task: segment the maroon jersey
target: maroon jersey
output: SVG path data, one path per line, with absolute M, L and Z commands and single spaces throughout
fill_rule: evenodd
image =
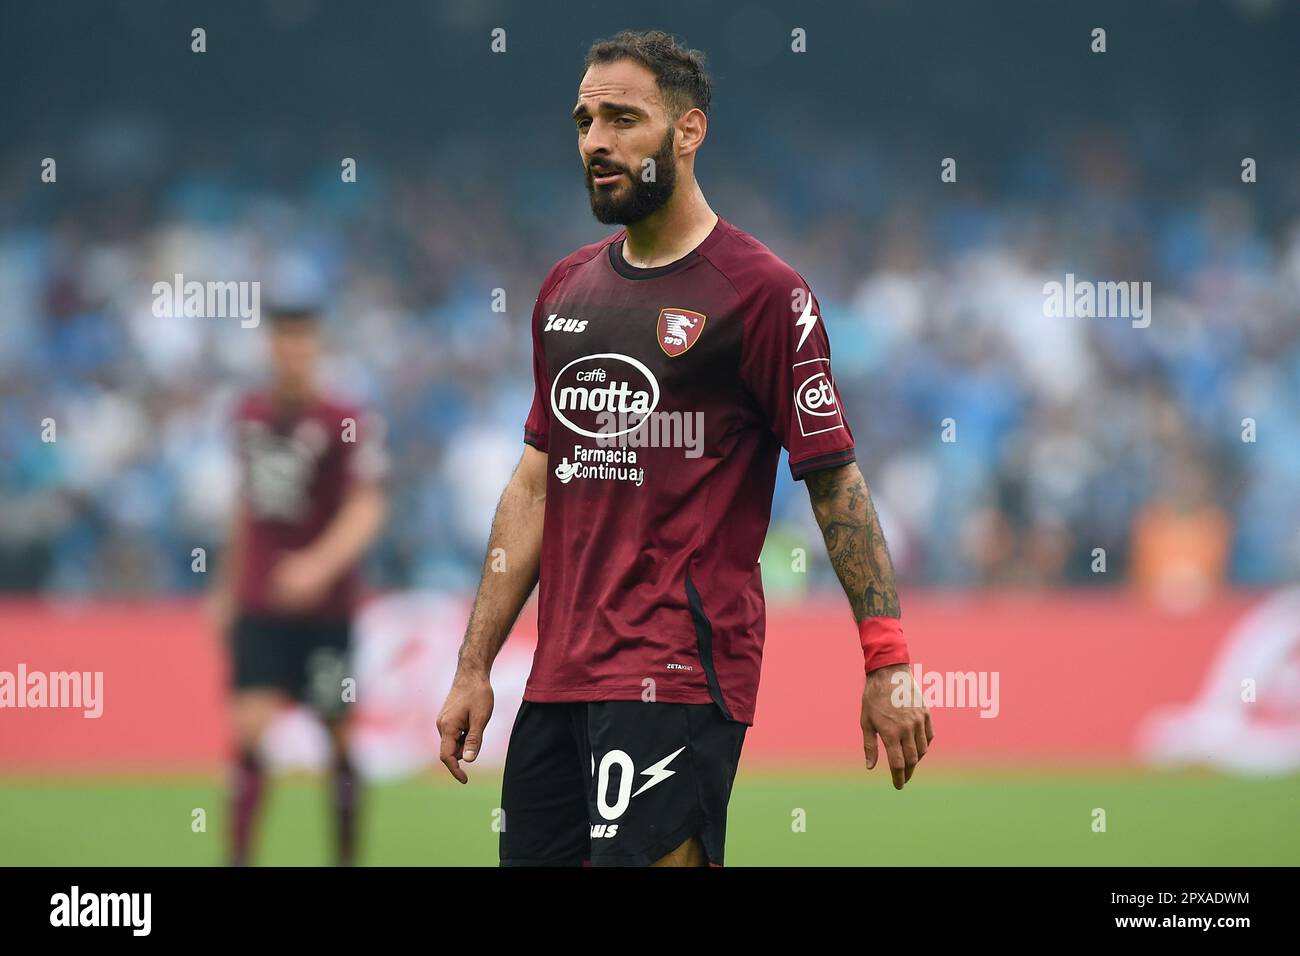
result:
M 720 219 L 706 240 L 686 257 L 661 268 L 635 268 L 622 257 L 623 232 L 573 253 L 553 267 L 542 287 L 532 318 L 535 394 L 524 439 L 549 455 L 539 589 L 539 641 L 524 699 L 540 702 L 645 699 L 682 703 L 716 703 L 734 720 L 753 723 L 766 619 L 758 558 L 766 534 L 780 448 L 786 447 L 794 477 L 854 461 L 854 443 L 831 372 L 829 345 L 819 308 L 803 278 L 751 236 Z
M 268 393 L 249 393 L 239 403 L 235 419 L 240 478 L 240 500 L 249 520 L 240 577 L 235 588 L 240 609 L 243 613 L 276 613 L 268 592 L 271 569 L 285 554 L 309 546 L 334 519 L 352 481 L 381 481 L 387 466 L 380 419 L 349 405 L 318 398 L 305 407 L 287 408 Z M 348 568 L 317 606 L 301 612 L 304 617 L 348 616 L 355 607 L 359 586 L 358 568 Z

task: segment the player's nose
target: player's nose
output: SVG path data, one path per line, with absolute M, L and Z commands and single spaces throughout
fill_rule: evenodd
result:
M 609 155 L 612 144 L 612 138 L 606 135 L 606 128 L 598 123 L 594 123 L 588 127 L 586 134 L 581 141 L 580 148 L 584 156 L 588 161 L 600 154 Z

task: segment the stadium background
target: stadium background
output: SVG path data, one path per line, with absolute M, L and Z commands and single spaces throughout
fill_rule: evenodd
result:
M 216 556 L 234 482 L 225 426 L 233 397 L 259 375 L 263 334 L 232 319 L 156 319 L 151 286 L 172 278 L 308 283 L 329 301 L 330 382 L 385 413 L 394 457 L 393 518 L 374 556 L 358 671 L 362 761 L 373 778 L 364 857 L 369 863 L 494 863 L 498 763 L 528 665 L 533 626 L 527 610 L 496 671 L 498 703 L 483 761 L 464 790 L 437 768 L 432 720 L 446 687 L 496 498 L 517 456 L 531 389 L 527 321 L 540 279 L 555 258 L 605 233 L 589 216 L 567 117 L 587 43 L 626 26 L 668 28 L 711 56 L 717 103 L 697 173 L 713 206 L 804 273 L 822 302 L 844 402 L 896 561 L 910 642 L 925 671 L 998 674 L 998 706 L 936 709 L 937 745 L 904 794 L 861 768 L 855 638 L 802 490 L 782 469 L 763 566 L 771 617 L 762 691 L 733 802 L 730 863 L 1300 863 L 1300 853 L 1300 391 L 1299 9 L 1274 2 L 1035 4 L 661 5 L 652 21 L 635 5 L 395 4 L 386 8 L 280 0 L 221 4 L 6 5 L 0 12 L 0 73 L 7 96 L 0 195 L 0 670 L 103 670 L 105 714 L 0 710 L 0 863 L 216 863 L 222 856 L 225 661 L 199 610 L 192 548 Z M 323 862 L 326 800 L 311 784 L 321 742 L 307 722 L 290 715 L 269 746 L 286 771 L 266 817 L 266 862 Z M 1066 277 L 1152 282 L 1154 320 L 1044 318 L 1042 285 Z M 1258 703 L 1240 703 L 1242 676 L 1258 681 Z M 808 53 L 789 52 L 792 28 L 807 30 Z M 357 159 L 357 183 L 340 182 L 341 158 Z M 1094 26 L 1107 29 L 1107 53 L 1089 52 Z M 43 158 L 57 158 L 58 183 L 40 182 Z M 942 158 L 957 159 L 957 183 L 940 183 Z M 194 26 L 207 29 L 207 53 L 189 51 Z M 1258 162 L 1259 182 L 1241 182 L 1242 158 Z M 492 28 L 506 29 L 506 53 L 490 52 Z M 790 570 L 794 548 L 807 550 L 807 573 Z M 941 441 L 942 419 L 957 420 L 957 442 Z

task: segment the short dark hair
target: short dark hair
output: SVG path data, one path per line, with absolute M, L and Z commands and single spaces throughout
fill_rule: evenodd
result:
M 584 62 L 584 71 L 594 64 L 601 64 L 630 59 L 646 67 L 655 75 L 658 87 L 674 120 L 690 109 L 698 108 L 707 115 L 711 104 L 712 82 L 705 64 L 705 55 L 700 51 L 687 48 L 679 44 L 674 36 L 662 31 L 623 31 L 613 36 L 596 42 L 590 47 Z
M 315 328 L 319 326 L 321 318 L 320 312 L 312 305 L 298 305 L 274 304 L 267 310 L 269 322 L 273 328 Z

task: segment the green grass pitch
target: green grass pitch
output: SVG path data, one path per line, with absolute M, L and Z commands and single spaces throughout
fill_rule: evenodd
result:
M 741 770 L 731 802 L 727 865 L 1300 865 L 1300 776 L 1244 779 L 1193 773 L 979 771 L 920 771 L 903 793 L 893 792 L 880 768 L 866 775 Z M 199 777 L 63 778 L 0 777 L 0 865 L 213 865 L 223 861 L 225 796 L 220 779 Z M 471 784 L 465 788 L 441 774 L 370 786 L 365 795 L 362 863 L 377 865 L 496 865 L 496 833 L 492 827 L 500 790 L 500 773 L 471 771 Z M 263 813 L 258 863 L 318 866 L 328 862 L 328 796 L 321 780 L 301 775 L 274 779 Z M 206 833 L 191 828 L 195 808 L 206 811 Z M 1093 832 L 1094 809 L 1105 810 L 1106 832 Z

